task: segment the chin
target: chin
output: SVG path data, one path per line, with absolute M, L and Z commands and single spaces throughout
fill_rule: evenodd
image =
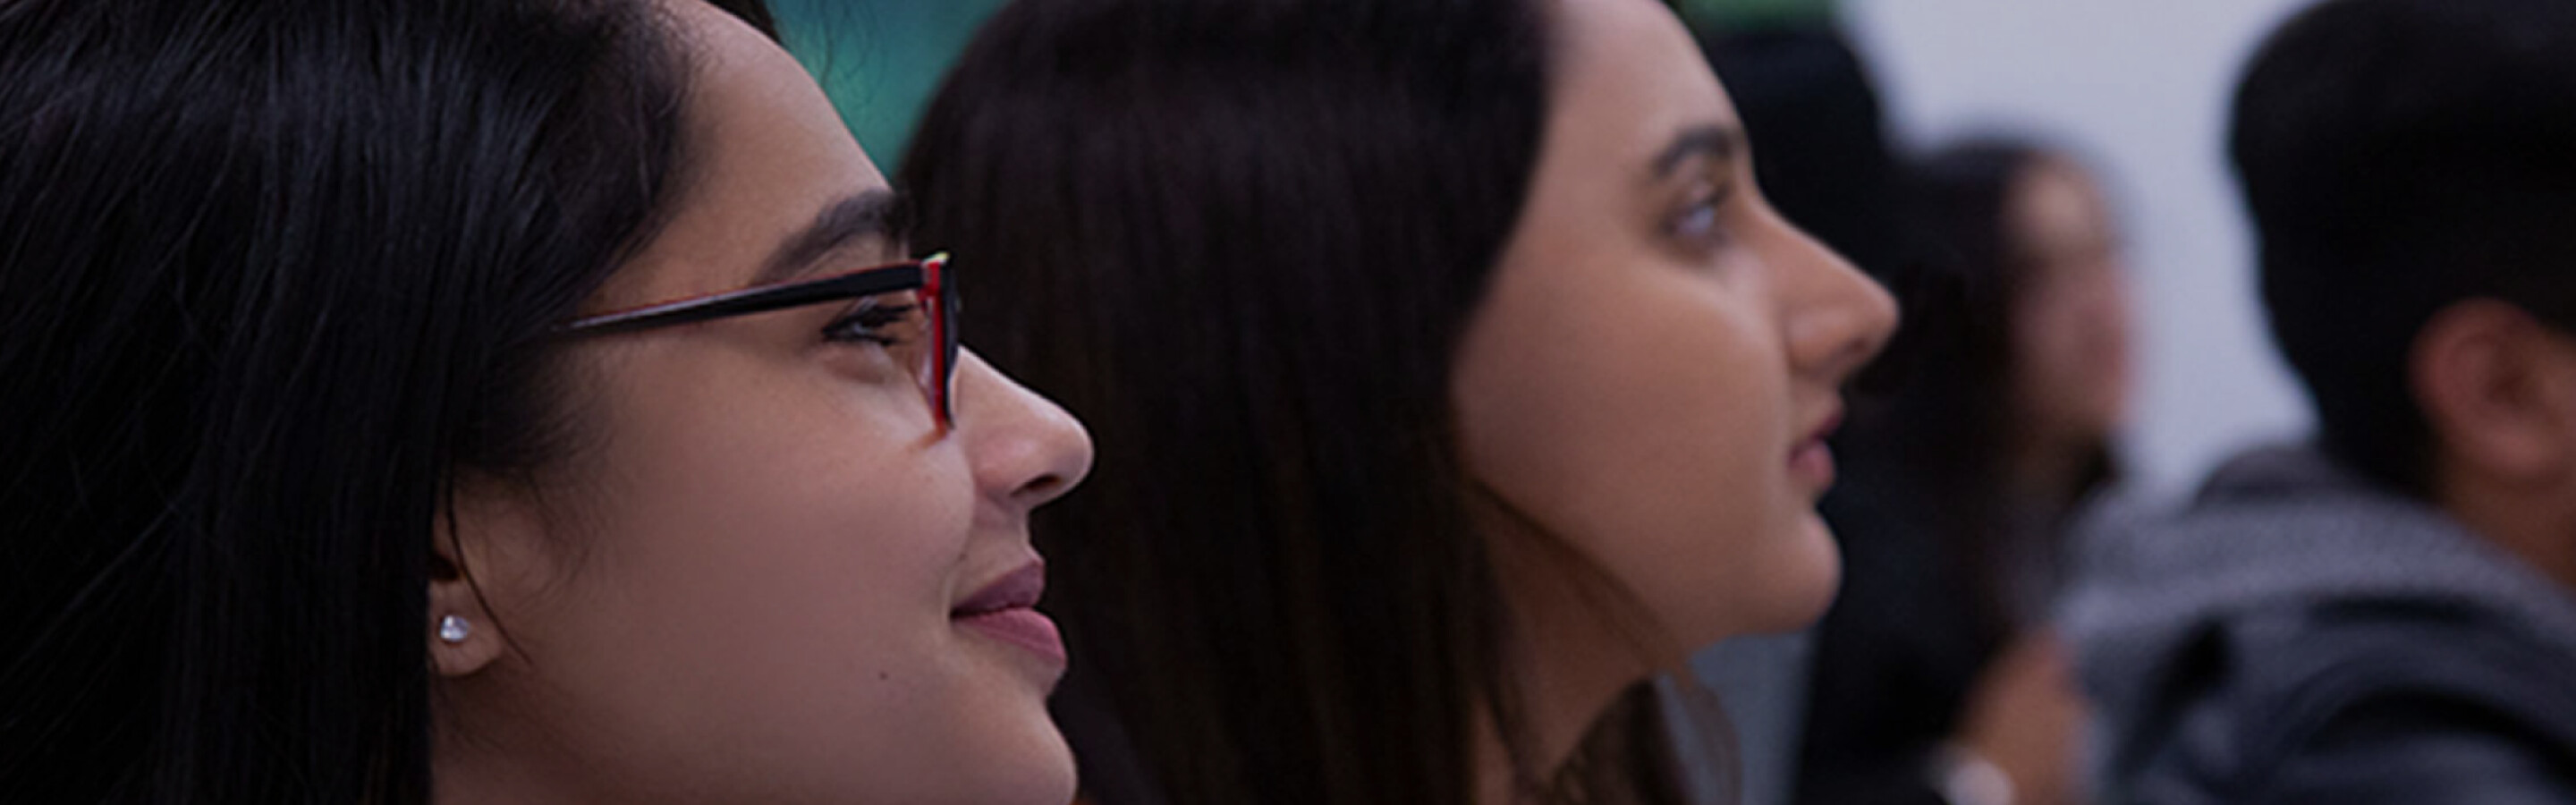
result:
M 1063 741 L 1059 732 L 1055 742 L 1057 751 L 1050 761 L 1046 779 L 1034 792 L 1029 802 L 1033 805 L 1064 805 L 1073 801 L 1078 790 L 1078 774 L 1075 759 L 1069 747 Z
M 1716 609 L 1723 610 L 1723 617 L 1709 618 L 1715 611 L 1704 607 L 1670 622 L 1689 623 L 1696 619 L 1699 628 L 1678 632 L 1692 651 L 1736 637 L 1783 634 L 1800 631 L 1816 624 L 1832 603 L 1839 581 L 1839 561 L 1829 561 L 1814 569 L 1802 568 L 1773 574 L 1751 582 L 1737 580 L 1745 594 Z
M 1074 756 L 1068 743 L 1041 706 L 1038 711 L 1025 747 L 1006 774 L 992 774 L 1002 769 L 986 771 L 960 770 L 965 774 L 990 773 L 1006 787 L 996 793 L 1000 796 L 981 801 L 998 805 L 1065 805 L 1073 800 L 1077 792 L 1078 775 Z
M 1010 680 L 1009 686 L 983 689 L 965 717 L 947 723 L 948 731 L 913 730 L 910 741 L 918 752 L 893 762 L 883 770 L 903 779 L 897 786 L 879 789 L 865 801 L 912 803 L 923 805 L 1067 805 L 1076 794 L 1077 774 L 1073 752 L 1045 709 L 1043 697 L 1028 691 L 1020 680 Z
M 1784 633 L 1808 628 L 1824 616 L 1838 593 L 1841 574 L 1839 549 L 1829 528 L 1811 508 L 1802 512 L 1795 526 L 1799 532 L 1788 543 L 1794 553 L 1781 557 L 1783 565 L 1765 579 L 1760 617 L 1750 631 L 1757 633 Z

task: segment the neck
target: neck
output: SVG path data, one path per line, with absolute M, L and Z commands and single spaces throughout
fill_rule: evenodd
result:
M 2445 469 L 2434 484 L 2434 502 L 2475 535 L 2516 558 L 2565 589 L 2576 592 L 2576 537 L 2576 489 L 2576 477 L 2565 483 L 2515 483 L 2479 477 Z
M 1476 760 L 1478 803 L 1493 805 L 1524 802 L 1532 784 L 1546 784 L 1581 745 L 1597 720 L 1628 688 L 1651 677 L 1662 666 L 1682 666 L 1681 652 L 1662 650 L 1652 643 L 1651 621 L 1605 583 L 1594 584 L 1579 554 L 1522 523 L 1488 527 L 1499 582 L 1507 602 L 1512 624 L 1504 654 L 1517 688 L 1503 691 L 1518 710 L 1519 724 L 1507 724 L 1490 712 L 1480 712 Z M 1506 737 L 1516 726 L 1517 742 Z

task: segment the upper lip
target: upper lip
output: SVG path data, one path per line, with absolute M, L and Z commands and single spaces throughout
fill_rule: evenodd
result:
M 990 613 L 1010 609 L 1035 607 L 1046 587 L 1043 561 L 1033 560 L 992 582 L 952 608 L 952 616 L 961 617 Z
M 1824 441 L 1840 427 L 1844 420 L 1845 412 L 1841 405 L 1837 403 L 1830 408 L 1821 422 L 1809 431 L 1804 439 L 1799 443 L 1799 447 Z

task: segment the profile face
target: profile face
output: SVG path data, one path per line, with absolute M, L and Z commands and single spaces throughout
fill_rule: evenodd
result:
M 906 339 L 921 331 L 870 319 L 846 300 L 583 339 L 567 347 L 567 405 L 577 446 L 538 495 L 470 485 L 457 518 L 481 535 L 466 559 L 515 648 L 477 669 L 447 669 L 446 692 L 475 700 L 442 722 L 441 753 L 511 755 L 482 765 L 588 801 L 1065 803 L 1075 788 L 1072 757 L 1043 706 L 1066 661 L 1051 626 L 1031 608 L 1042 581 L 1026 518 L 1085 474 L 1091 447 L 1079 423 L 967 352 L 953 370 L 953 425 L 939 423 Z M 693 66 L 677 205 L 665 227 L 584 306 L 589 314 L 845 272 L 906 258 L 909 246 L 852 212 L 882 199 L 887 185 L 796 61 L 736 18 L 691 0 L 662 3 Z
M 2131 388 L 2129 296 L 2116 222 L 2096 182 L 2084 169 L 2064 158 L 2042 157 L 2022 168 L 2008 187 L 2002 229 L 2021 273 L 2012 308 L 2013 395 L 2026 432 L 2057 443 L 2083 443 L 2107 439 L 2125 421 Z
M 1730 101 L 1678 20 L 1650 0 L 1563 0 L 1549 4 L 1556 56 L 1545 142 L 1523 217 L 1462 343 L 1452 389 L 1468 471 L 1502 501 L 1573 547 L 1631 591 L 1682 647 L 1697 646 L 1740 633 L 1798 628 L 1822 613 L 1838 583 L 1839 557 L 1813 505 L 1833 480 L 1833 462 L 1822 442 L 1843 414 L 1838 387 L 1879 350 L 1895 324 L 1894 304 L 1880 287 L 1776 214 L 1755 186 L 1749 151 Z

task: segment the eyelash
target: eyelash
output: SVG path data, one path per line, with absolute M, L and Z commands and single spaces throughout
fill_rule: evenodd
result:
M 879 329 L 898 322 L 916 313 L 920 307 L 916 304 L 882 305 L 863 302 L 857 309 L 836 319 L 822 329 L 825 340 L 835 342 L 864 342 L 887 346 L 898 344 L 902 339 L 878 333 Z

